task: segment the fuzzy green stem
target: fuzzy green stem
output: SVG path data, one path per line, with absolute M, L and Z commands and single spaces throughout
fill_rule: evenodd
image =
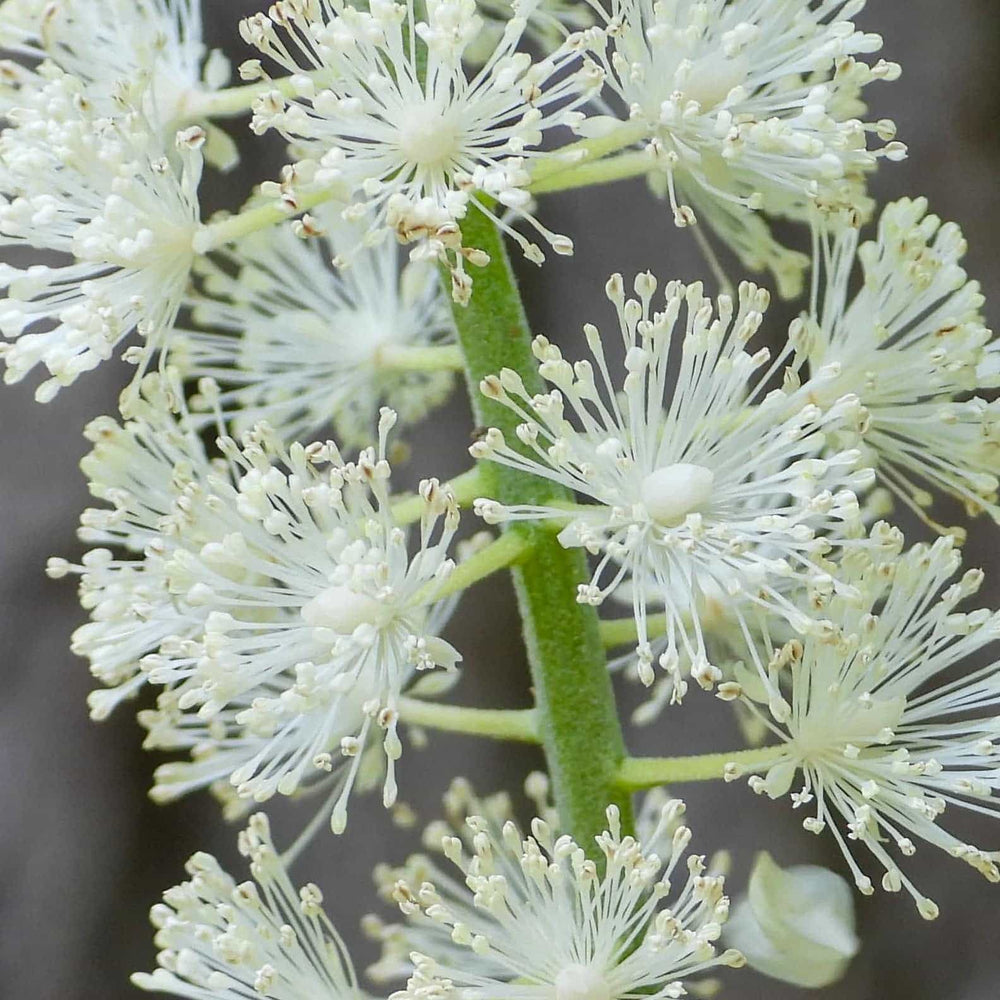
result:
M 606 648 L 614 648 L 627 645 L 638 641 L 638 632 L 635 617 L 601 620 L 599 627 L 601 640 Z M 653 639 L 666 633 L 667 619 L 665 614 L 656 614 L 648 617 L 646 621 L 647 637 Z
M 448 481 L 445 485 L 452 491 L 456 501 L 460 507 L 468 507 L 477 498 L 483 495 L 484 483 L 478 466 L 473 468 Z M 410 524 L 419 520 L 425 508 L 425 501 L 417 494 L 400 495 L 392 504 L 392 512 L 394 520 L 399 526 Z
M 642 140 L 649 129 L 637 122 L 625 122 L 607 134 L 599 137 L 583 139 L 559 149 L 551 155 L 537 161 L 531 165 L 532 187 L 556 175 L 579 169 L 582 164 L 590 163 L 618 152 Z
M 457 371 L 462 369 L 464 364 L 460 347 L 450 344 L 445 345 L 415 346 L 400 344 L 386 344 L 377 351 L 376 366 L 388 370 L 429 372 L 444 371 Z
M 442 583 L 431 582 L 424 587 L 427 599 L 436 601 L 463 591 L 501 569 L 509 567 L 525 558 L 532 546 L 532 539 L 516 533 L 506 533 L 469 558 L 459 563 L 455 567 Z
M 781 745 L 761 748 L 693 756 L 662 758 L 626 758 L 617 773 L 616 782 L 621 789 L 635 791 L 670 784 L 722 779 L 725 775 L 726 765 L 732 763 L 743 768 L 753 768 L 774 763 L 786 750 Z
M 460 733 L 488 738 L 538 744 L 540 740 L 536 709 L 518 710 L 492 710 L 442 704 L 404 697 L 399 700 L 397 707 L 402 722 L 436 730 Z
M 533 194 L 553 193 L 613 182 L 644 175 L 657 168 L 657 163 L 649 153 L 643 150 L 623 154 L 594 161 L 589 161 L 535 181 L 529 187 L 529 191 Z
M 278 225 L 324 202 L 337 198 L 345 199 L 345 191 L 340 185 L 311 191 L 299 196 L 295 208 L 290 208 L 277 201 L 257 206 L 203 225 L 196 232 L 193 241 L 193 250 L 199 254 L 206 254 L 257 231 Z
M 625 752 L 612 687 L 601 645 L 596 610 L 576 602 L 577 586 L 589 577 L 583 551 L 563 548 L 551 532 L 527 522 L 516 522 L 506 527 L 504 538 L 516 534 L 529 542 L 530 552 L 514 567 L 513 574 L 534 688 L 540 732 L 563 826 L 593 857 L 598 855 L 593 838 L 606 827 L 605 809 L 610 803 L 619 806 L 626 830 L 632 826 L 630 797 L 614 783 Z M 470 304 L 453 308 L 477 424 L 498 427 L 509 441 L 516 442 L 517 415 L 479 393 L 479 382 L 486 376 L 506 367 L 517 370 L 530 392 L 543 389 L 531 349 L 529 330 L 511 266 L 500 233 L 483 213 L 471 210 L 463 221 L 464 242 L 487 251 L 492 263 L 477 271 Z M 572 500 L 568 492 L 553 492 L 552 485 L 537 477 L 487 461 L 481 469 L 486 495 L 507 505 Z

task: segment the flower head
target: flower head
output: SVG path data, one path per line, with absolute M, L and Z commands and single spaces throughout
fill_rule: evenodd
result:
M 994 385 L 996 379 L 982 373 L 992 333 L 983 325 L 981 289 L 960 266 L 967 246 L 958 227 L 927 213 L 926 199 L 902 199 L 884 208 L 874 240 L 859 245 L 858 227 L 847 224 L 821 229 L 816 242 L 813 307 L 795 334 L 803 356 L 814 366 L 839 365 L 840 377 L 828 383 L 822 399 L 850 386 L 870 413 L 870 425 L 863 438 L 869 463 L 875 466 L 879 482 L 926 520 L 932 496 L 927 487 L 958 497 L 972 514 L 987 510 L 995 520 L 1000 520 L 997 492 L 1000 481 L 1000 405 L 971 395 L 977 388 Z M 854 295 L 850 295 L 856 260 L 860 261 L 864 280 Z
M 6 0 L 0 7 L 0 38 L 8 49 L 26 61 L 24 66 L 15 66 L 17 87 L 9 99 L 13 107 L 34 100 L 31 92 L 44 84 L 47 69 L 36 66 L 41 60 L 83 83 L 88 99 L 101 115 L 113 112 L 116 99 L 140 84 L 140 110 L 165 133 L 196 110 L 200 94 L 223 87 L 229 78 L 228 60 L 217 50 L 207 57 L 202 32 L 201 0 L 59 0 Z M 213 131 L 213 138 L 221 145 L 225 141 Z
M 10 114 L 13 124 L 0 137 L 0 247 L 56 252 L 64 258 L 57 264 L 2 265 L 0 283 L 7 290 L 0 307 L 0 331 L 15 342 L 0 346 L 7 383 L 17 382 L 41 362 L 51 375 L 35 392 L 40 401 L 49 401 L 61 388 L 110 357 L 120 341 L 136 330 L 143 341 L 126 355 L 144 369 L 154 351 L 162 347 L 180 306 L 194 256 L 191 242 L 199 224 L 198 189 L 205 132 L 196 126 L 178 133 L 173 148 L 166 150 L 142 113 L 129 110 L 113 118 L 97 117 L 87 103 L 82 82 L 57 71 L 45 86 L 37 106 L 19 108 Z
M 630 581 L 639 636 L 639 666 L 648 684 L 653 678 L 646 623 L 648 604 L 665 606 L 667 642 L 659 663 L 674 677 L 677 699 L 687 686 L 678 673 L 681 654 L 692 664 L 692 676 L 709 688 L 721 675 L 709 661 L 698 611 L 704 599 L 726 593 L 745 633 L 747 612 L 777 614 L 805 632 L 816 626 L 782 592 L 792 584 L 822 589 L 837 585 L 823 556 L 854 531 L 859 507 L 852 489 L 870 483 L 870 470 L 856 470 L 859 453 L 849 448 L 821 459 L 816 457 L 831 429 L 858 426 L 864 415 L 855 398 L 847 395 L 826 410 L 777 389 L 756 402 L 781 359 L 768 372 L 769 351 L 748 352 L 745 348 L 761 324 L 768 293 L 748 283 L 740 287 L 738 304 L 723 295 L 715 311 L 699 285 L 667 284 L 662 311 L 652 309 L 656 281 L 648 272 L 635 279 L 636 298 L 626 298 L 621 276 L 612 276 L 606 291 L 617 312 L 625 354 L 626 377 L 620 395 L 612 379 L 598 328 L 584 328 L 595 361 L 570 364 L 546 338 L 537 338 L 533 347 L 549 392 L 530 394 L 517 374 L 507 370 L 482 382 L 483 393 L 511 409 L 523 422 L 516 428 L 521 448 L 508 444 L 499 430 L 490 430 L 471 453 L 544 477 L 593 501 L 590 505 L 541 504 L 506 507 L 488 499 L 477 501 L 477 511 L 489 521 L 543 519 L 566 522 L 559 539 L 565 546 L 581 546 L 601 557 L 590 583 L 580 587 L 579 601 L 598 605 L 622 583 Z
M 396 4 L 380 0 L 364 10 L 342 0 L 279 0 L 267 14 L 257 14 L 241 23 L 242 37 L 294 75 L 298 94 L 289 100 L 277 91 L 267 93 L 254 105 L 254 131 L 279 130 L 302 159 L 287 171 L 283 185 L 271 187 L 294 209 L 298 187 L 344 185 L 356 202 L 347 209 L 347 216 L 374 215 L 370 240 L 393 231 L 400 243 L 420 242 L 414 254 L 450 262 L 456 300 L 466 301 L 471 280 L 464 270 L 465 259 L 481 265 L 489 258 L 480 250 L 462 245 L 461 221 L 471 207 L 495 217 L 536 263 L 545 259 L 539 247 L 514 231 L 473 195 L 482 194 L 532 224 L 557 253 L 572 253 L 572 242 L 545 229 L 530 212 L 528 164 L 533 157 L 553 155 L 536 150 L 544 135 L 557 126 L 575 127 L 583 116 L 575 110 L 598 82 L 575 66 L 579 46 L 573 37 L 537 63 L 517 48 L 538 0 L 519 0 L 494 52 L 481 68 L 472 72 L 463 67 L 463 54 L 476 41 L 482 26 L 474 0 L 429 0 L 426 21 L 416 21 L 414 0 Z M 242 67 L 244 78 L 267 78 L 259 60 Z
M 816 205 L 864 202 L 863 176 L 874 168 L 880 155 L 899 159 L 906 151 L 896 141 L 874 150 L 868 149 L 868 133 L 890 141 L 896 132 L 891 122 L 863 123 L 860 89 L 872 80 L 898 78 L 899 66 L 881 61 L 871 67 L 856 57 L 879 51 L 882 38 L 856 29 L 850 19 L 864 7 L 864 0 L 808 0 L 804 3 L 714 0 L 613 0 L 608 26 L 609 51 L 601 55 L 609 87 L 628 110 L 631 122 L 643 127 L 651 150 L 662 168 L 676 224 L 686 226 L 702 218 L 736 252 L 747 267 L 771 269 L 783 294 L 797 295 L 808 259 L 781 246 L 755 212 L 805 219 Z
M 850 844 L 865 848 L 883 869 L 882 888 L 892 892 L 907 888 L 924 918 L 936 917 L 938 907 L 918 891 L 890 852 L 892 844 L 905 859 L 913 856 L 921 839 L 963 860 L 994 882 L 1000 881 L 1000 853 L 982 851 L 945 830 L 941 821 L 948 805 L 995 817 L 999 813 L 992 797 L 998 789 L 997 707 L 1000 703 L 996 663 L 976 668 L 969 659 L 1000 636 L 1000 614 L 984 610 L 957 612 L 959 602 L 977 591 L 984 574 L 970 569 L 956 582 L 948 583 L 962 562 L 952 539 L 946 535 L 931 545 L 918 544 L 900 556 L 902 536 L 882 525 L 872 530 L 895 540 L 874 558 L 871 549 L 845 555 L 844 568 L 854 596 L 832 596 L 825 610 L 834 626 L 828 633 L 795 640 L 773 654 L 772 691 L 748 682 L 743 693 L 749 704 L 766 701 L 770 707 L 769 727 L 782 742 L 776 760 L 750 779 L 753 788 L 775 799 L 789 793 L 799 771 L 804 784 L 792 796 L 794 806 L 810 811 L 802 826 L 817 834 L 828 827 L 842 849 L 860 890 L 868 895 L 874 888 Z
M 553 52 L 562 44 L 568 34 L 585 31 L 594 24 L 594 14 L 588 6 L 575 0 L 540 0 L 523 9 L 527 15 L 525 37 L 536 44 L 545 53 Z M 509 0 L 477 0 L 477 11 L 483 21 L 479 36 L 463 54 L 465 61 L 478 65 L 487 62 L 502 37 L 506 24 L 513 17 L 521 16 L 517 6 Z
M 72 651 L 88 659 L 92 674 L 106 687 L 93 691 L 88 700 L 93 718 L 105 719 L 120 702 L 137 692 L 149 677 L 140 667 L 144 657 L 159 650 L 164 642 L 178 643 L 195 638 L 204 627 L 205 611 L 179 601 L 169 588 L 168 561 L 177 544 L 197 545 L 209 541 L 211 530 L 195 500 L 215 470 L 184 404 L 180 383 L 168 375 L 146 375 L 132 404 L 129 420 L 121 423 L 107 416 L 92 421 L 84 432 L 94 448 L 80 463 L 93 496 L 104 505 L 86 510 L 81 517 L 80 539 L 93 546 L 76 566 L 61 558 L 50 559 L 47 572 L 55 579 L 73 573 L 80 576 L 79 599 L 91 618 L 73 634 Z
M 733 950 L 719 954 L 715 947 L 730 906 L 721 877 L 706 874 L 705 858 L 693 856 L 682 862 L 692 834 L 677 822 L 685 807 L 677 800 L 665 803 L 652 837 L 642 844 L 622 834 L 616 807 L 607 808 L 608 829 L 596 838 L 604 870 L 567 835 L 559 835 L 545 819 L 535 819 L 527 836 L 506 815 L 502 802 L 491 802 L 486 813 L 432 825 L 424 839 L 460 872 L 458 878 L 436 860 L 417 856 L 401 870 L 381 869 L 378 877 L 408 920 L 394 932 L 411 943 L 414 970 L 405 989 L 393 995 L 399 1000 L 455 992 L 525 1000 L 609 1000 L 618 996 L 683 997 L 685 980 L 713 967 L 742 965 L 742 956 Z M 454 801 L 466 788 L 460 784 L 450 792 Z
M 344 245 L 357 239 L 357 227 L 348 227 L 325 205 L 312 221 L 324 234 L 304 241 L 288 227 L 252 235 L 214 259 L 200 258 L 195 267 L 201 278 L 201 291 L 191 300 L 194 329 L 178 331 L 172 342 L 172 358 L 190 378 L 211 377 L 223 387 L 215 403 L 242 429 L 264 419 L 286 440 L 306 439 L 333 419 L 338 441 L 360 444 L 371 439 L 381 403 L 390 401 L 402 420 L 413 423 L 446 397 L 454 381 L 450 371 L 411 371 L 393 366 L 397 350 L 440 344 L 453 340 L 450 312 L 433 267 L 423 261 L 401 267 L 397 247 L 388 241 L 365 251 L 354 266 L 333 273 L 328 262 Z
M 323 895 L 312 882 L 296 890 L 272 842 L 266 815 L 255 814 L 239 838 L 239 852 L 248 859 L 252 879 L 238 883 L 213 856 L 196 852 L 185 865 L 190 879 L 166 891 L 150 915 L 156 934 L 158 968 L 153 973 L 135 973 L 131 981 L 141 989 L 172 994 L 192 1000 L 242 1000 L 261 994 L 276 1000 L 361 1000 L 362 996 L 346 946 L 322 909 Z
M 861 944 L 855 931 L 854 895 L 848 882 L 832 871 L 815 865 L 794 865 L 786 869 L 780 868 L 766 851 L 755 859 L 747 894 L 735 902 L 730 920 L 724 930 L 724 939 L 744 954 L 750 967 L 775 978 L 809 989 L 823 988 L 841 979 Z
M 236 474 L 211 477 L 200 503 L 212 530 L 208 540 L 201 533 L 171 553 L 167 569 L 171 594 L 205 614 L 203 631 L 192 641 L 166 643 L 142 662 L 151 682 L 168 686 L 155 712 L 143 713 L 151 747 L 193 747 L 196 760 L 160 767 L 154 794 L 163 800 L 227 777 L 240 797 L 264 801 L 275 793 L 292 794 L 304 784 L 332 781 L 332 825 L 339 832 L 346 822 L 347 799 L 368 748 L 380 732 L 387 766 L 383 797 L 387 807 L 396 800 L 394 764 L 402 749 L 397 732 L 397 698 L 418 672 L 440 667 L 452 671 L 461 657 L 439 634 L 455 603 L 437 595 L 453 564 L 447 553 L 459 519 L 451 491 L 430 479 L 419 486 L 423 504 L 417 551 L 409 554 L 406 533 L 393 519 L 388 489 L 387 436 L 396 419 L 392 410 L 381 411 L 378 447 L 363 450 L 356 461 L 346 461 L 332 442 L 285 447 L 265 424 L 246 434 L 241 447 L 228 437 L 218 442 Z

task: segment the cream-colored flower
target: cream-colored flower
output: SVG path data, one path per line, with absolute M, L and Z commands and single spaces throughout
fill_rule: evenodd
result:
M 735 902 L 730 920 L 724 929 L 725 940 L 744 954 L 750 967 L 769 976 L 809 989 L 823 988 L 841 979 L 860 945 L 855 929 L 854 899 L 849 883 L 832 871 L 816 865 L 794 865 L 782 870 L 766 851 L 757 857 L 751 876 L 747 894 Z
M 951 536 L 901 552 L 902 536 L 883 524 L 872 531 L 883 539 L 879 547 L 851 552 L 842 562 L 850 596 L 831 595 L 823 610 L 833 627 L 825 634 L 807 636 L 770 652 L 765 682 L 746 676 L 742 694 L 750 705 L 768 704 L 764 719 L 781 744 L 775 761 L 755 767 L 750 782 L 754 790 L 776 799 L 790 793 L 793 806 L 809 813 L 802 826 L 815 834 L 828 829 L 840 846 L 862 893 L 870 894 L 874 887 L 857 852 L 862 848 L 884 872 L 881 883 L 886 891 L 908 890 L 925 919 L 936 917 L 939 908 L 916 888 L 892 850 L 909 860 L 922 840 L 968 863 L 993 883 L 1000 881 L 1000 853 L 974 847 L 944 827 L 943 816 L 963 807 L 992 818 L 1000 814 L 996 801 L 1000 758 L 997 717 L 1000 700 L 996 662 L 980 667 L 969 661 L 1000 637 L 1000 615 L 988 610 L 958 611 L 959 603 L 979 590 L 983 573 L 972 569 L 950 583 L 962 560 Z M 741 768 L 732 767 L 728 777 L 737 778 Z
M 392 233 L 403 243 L 416 243 L 414 257 L 441 259 L 452 267 L 455 300 L 466 301 L 472 284 L 464 263 L 485 264 L 486 254 L 464 244 L 460 224 L 468 211 L 484 211 L 518 242 L 527 257 L 539 263 L 545 258 L 540 248 L 502 220 L 505 211 L 528 222 L 558 254 L 572 253 L 572 241 L 547 230 L 531 212 L 528 167 L 533 159 L 554 155 L 538 148 L 547 134 L 558 127 L 575 128 L 584 117 L 577 111 L 601 81 L 578 63 L 581 42 L 574 36 L 537 62 L 518 47 L 538 0 L 517 0 L 499 43 L 480 70 L 467 70 L 462 58 L 483 29 L 474 0 L 428 0 L 425 19 L 420 21 L 415 0 L 397 3 L 380 0 L 363 9 L 345 0 L 279 0 L 269 10 L 246 19 L 240 27 L 244 39 L 293 75 L 297 96 L 288 99 L 275 89 L 255 102 L 252 127 L 258 134 L 274 128 L 289 140 L 298 161 L 286 171 L 282 184 L 264 186 L 294 210 L 303 190 L 341 184 L 354 202 L 345 212 L 353 218 L 371 215 L 370 240 Z M 245 79 L 269 79 L 259 59 L 241 67 Z M 496 213 L 477 195 L 497 201 Z
M 562 522 L 560 541 L 567 547 L 582 547 L 599 558 L 592 580 L 579 588 L 579 601 L 599 605 L 623 583 L 630 587 L 637 628 L 640 676 L 650 685 L 654 674 L 646 623 L 648 606 L 664 607 L 666 640 L 658 662 L 673 680 L 673 697 L 679 701 L 687 686 L 680 664 L 689 663 L 692 677 L 709 689 L 722 677 L 717 664 L 710 662 L 700 617 L 705 601 L 723 593 L 744 635 L 758 617 L 776 614 L 804 632 L 820 628 L 785 595 L 790 585 L 822 589 L 838 586 L 826 557 L 833 547 L 859 533 L 859 507 L 854 491 L 871 483 L 871 470 L 858 469 L 859 451 L 850 448 L 819 458 L 831 430 L 858 428 L 865 418 L 855 396 L 846 395 L 827 410 L 779 390 L 765 394 L 764 387 L 790 349 L 772 363 L 767 348 L 750 353 L 746 347 L 761 326 L 768 293 L 747 282 L 740 287 L 738 303 L 723 295 L 716 304 L 704 296 L 701 284 L 667 283 L 658 309 L 653 304 L 657 281 L 648 272 L 635 278 L 636 298 L 627 298 L 620 275 L 611 278 L 606 292 L 616 311 L 626 363 L 621 389 L 611 375 L 602 338 L 595 326 L 584 328 L 594 360 L 570 364 L 544 336 L 535 339 L 534 350 L 549 391 L 533 395 L 512 370 L 483 381 L 482 391 L 517 414 L 517 444 L 493 428 L 471 449 L 472 454 L 539 476 L 573 490 L 588 503 L 505 506 L 485 497 L 477 501 L 476 510 L 490 522 L 529 520 Z

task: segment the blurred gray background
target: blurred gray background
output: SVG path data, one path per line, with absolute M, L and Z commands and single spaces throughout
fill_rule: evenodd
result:
M 49 582 L 42 571 L 48 555 L 78 553 L 73 529 L 88 496 L 76 464 L 85 450 L 80 431 L 86 419 L 112 410 L 125 373 L 108 364 L 45 407 L 32 402 L 32 384 L 0 391 L 0 670 L 5 680 L 0 713 L 0 995 L 24 999 L 111 1000 L 139 995 L 127 982 L 130 971 L 151 968 L 155 957 L 146 913 L 163 889 L 181 879 L 183 860 L 195 849 L 211 850 L 227 863 L 235 863 L 235 837 L 206 796 L 158 809 L 144 796 L 154 762 L 139 750 L 140 732 L 128 708 L 100 727 L 88 721 L 84 698 L 91 685 L 85 664 L 68 653 L 69 634 L 81 618 L 71 581 Z M 911 150 L 908 162 L 884 167 L 874 186 L 881 197 L 926 194 L 935 213 L 960 222 L 970 242 L 968 269 L 983 282 L 989 303 L 1000 301 L 998 170 L 1000 162 L 1000 91 L 997 86 L 1000 10 L 996 0 L 875 0 L 858 22 L 886 36 L 885 55 L 904 64 L 903 80 L 869 88 L 874 117 L 893 117 Z M 865 946 L 844 981 L 824 994 L 835 1000 L 995 1000 L 1000 990 L 1000 887 L 988 886 L 970 869 L 927 848 L 914 861 L 919 884 L 943 909 L 938 923 L 925 925 L 907 899 L 879 895 L 858 905 Z M 602 285 L 610 272 L 650 268 L 662 278 L 708 276 L 692 242 L 673 227 L 639 182 L 553 197 L 543 208 L 546 223 L 576 239 L 576 257 L 520 267 L 533 327 L 561 343 L 575 343 L 584 320 L 607 321 Z M 321 834 L 300 861 L 296 877 L 322 885 L 331 916 L 355 947 L 359 967 L 374 957 L 356 931 L 358 917 L 375 907 L 369 872 L 378 860 L 401 860 L 414 844 L 414 835 L 392 827 L 377 801 L 358 799 L 345 837 Z M 741 883 L 755 851 L 767 847 L 784 864 L 809 860 L 842 867 L 829 841 L 806 837 L 785 805 L 758 800 L 742 786 L 704 785 L 683 788 L 700 850 L 733 849 L 736 881 Z M 527 704 L 526 670 L 509 586 L 493 582 L 467 595 L 448 636 L 465 653 L 465 674 L 455 700 L 516 707 Z M 402 795 L 428 820 L 456 765 L 484 791 L 515 786 L 541 758 L 529 749 L 494 746 L 457 737 L 433 736 L 426 750 L 407 749 L 400 768 Z M 692 693 L 684 709 L 629 737 L 633 751 L 664 754 L 736 747 L 739 736 L 712 700 Z M 416 436 L 413 462 L 403 476 L 452 475 L 464 468 L 469 419 L 461 396 Z M 204 188 L 207 207 L 236 207 L 252 181 L 275 173 L 279 161 L 246 142 L 251 151 L 239 180 L 211 178 Z M 237 61 L 247 55 L 234 31 L 237 18 L 262 7 L 260 0 L 206 0 L 212 43 L 226 47 Z M 726 991 L 737 1000 L 792 1000 L 801 992 L 746 971 Z M 968 543 L 969 559 L 989 570 L 1000 547 L 998 529 L 981 522 Z M 271 805 L 280 831 L 288 831 L 310 812 L 308 806 Z M 1000 848 L 1000 829 L 975 831 L 984 847 Z M 779 336 L 789 315 L 778 307 L 769 326 Z M 989 601 L 999 598 L 995 577 Z

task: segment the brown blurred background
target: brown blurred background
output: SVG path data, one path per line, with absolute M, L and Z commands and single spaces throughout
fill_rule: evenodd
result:
M 127 708 L 101 727 L 88 721 L 84 699 L 91 685 L 85 664 L 68 653 L 69 634 L 81 618 L 71 582 L 48 582 L 43 571 L 47 555 L 77 553 L 74 526 L 87 497 L 77 462 L 85 450 L 80 431 L 86 419 L 112 410 L 125 373 L 108 364 L 45 407 L 35 403 L 28 383 L 0 391 L 0 666 L 5 682 L 0 708 L 0 994 L 22 1000 L 112 1000 L 137 996 L 127 975 L 155 961 L 146 912 L 164 888 L 180 880 L 184 859 L 195 849 L 211 850 L 227 863 L 235 862 L 234 836 L 206 796 L 158 809 L 144 796 L 154 761 L 139 750 L 140 732 Z M 989 303 L 1000 301 L 998 172 L 1000 161 L 1000 91 L 997 86 L 1000 10 L 996 0 L 876 0 L 857 20 L 886 37 L 885 56 L 903 63 L 903 80 L 869 88 L 874 117 L 893 117 L 911 150 L 908 162 L 884 167 L 875 184 L 881 199 L 925 193 L 936 213 L 961 223 L 970 242 L 968 269 L 983 282 Z M 824 994 L 835 1000 L 994 1000 L 1000 992 L 1000 888 L 985 884 L 968 868 L 925 848 L 913 862 L 921 888 L 940 903 L 943 916 L 932 926 L 921 921 L 907 899 L 884 896 L 858 902 L 864 948 L 844 981 Z M 602 289 L 609 272 L 651 269 L 663 278 L 707 275 L 692 242 L 673 227 L 639 182 L 553 197 L 543 208 L 548 225 L 576 239 L 576 257 L 520 267 L 533 326 L 563 344 L 576 342 L 583 321 L 608 319 Z M 358 917 L 375 906 L 368 873 L 379 859 L 400 860 L 414 843 L 414 834 L 394 829 L 376 801 L 358 799 L 345 837 L 321 834 L 300 861 L 297 875 L 323 886 L 331 916 L 355 947 L 359 967 L 374 957 L 356 931 Z M 830 841 L 805 837 L 785 804 L 760 801 L 741 786 L 706 785 L 683 788 L 700 851 L 726 846 L 735 852 L 735 882 L 742 882 L 755 851 L 767 846 L 783 864 L 808 860 L 841 868 Z M 455 700 L 508 707 L 527 704 L 526 670 L 509 586 L 499 582 L 469 593 L 448 634 L 465 655 L 466 667 Z M 400 767 L 401 794 L 428 820 L 457 765 L 484 791 L 515 786 L 541 760 L 533 751 L 434 735 L 427 750 L 407 749 Z M 697 752 L 737 746 L 738 734 L 712 700 L 692 694 L 683 709 L 630 736 L 633 751 L 651 753 Z M 414 459 L 403 476 L 451 475 L 463 469 L 469 417 L 460 396 L 415 436 Z M 244 141 L 249 154 L 238 180 L 211 178 L 204 187 L 207 207 L 236 207 L 251 182 L 275 173 L 279 160 Z M 261 0 L 205 0 L 212 43 L 243 59 L 235 21 L 263 5 Z M 737 1000 L 792 1000 L 802 992 L 746 971 L 726 991 Z M 990 571 L 1000 544 L 997 527 L 981 523 L 968 543 L 969 559 Z M 293 828 L 310 810 L 272 802 L 280 834 Z M 1000 847 L 1000 828 L 977 831 L 984 847 Z M 780 335 L 789 314 L 778 307 L 770 318 L 770 329 Z M 995 573 L 989 601 L 1000 599 Z

